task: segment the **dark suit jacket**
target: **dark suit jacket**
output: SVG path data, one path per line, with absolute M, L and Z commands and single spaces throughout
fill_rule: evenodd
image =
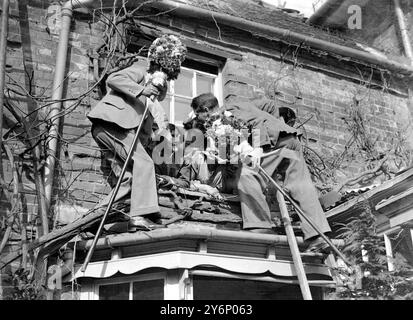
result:
M 108 93 L 96 105 L 87 116 L 92 122 L 95 120 L 102 120 L 114 123 L 125 129 L 129 129 L 136 128 L 139 124 L 145 109 L 146 100 L 149 105 L 149 109 L 152 116 L 160 127 L 162 123 L 166 122 L 167 118 L 163 109 L 158 101 L 153 102 L 145 97 L 141 95 L 145 85 L 145 79 L 146 71 L 135 62 L 132 66 L 113 73 L 108 77 L 106 83 L 109 89 Z
M 294 134 L 298 133 L 296 129 L 286 124 L 282 118 L 278 117 L 278 110 L 270 100 L 265 99 L 253 102 L 241 99 L 235 99 L 225 105 L 225 109 L 229 111 L 237 118 L 245 122 L 254 129 L 259 131 L 259 144 L 261 147 L 270 145 L 275 146 L 281 132 Z

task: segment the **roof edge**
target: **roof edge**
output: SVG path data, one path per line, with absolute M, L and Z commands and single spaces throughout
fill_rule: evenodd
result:
M 381 193 L 385 192 L 395 186 L 402 183 L 409 178 L 413 177 L 413 167 L 396 176 L 391 179 L 386 181 L 379 186 L 368 191 L 354 198 L 353 198 L 326 212 L 326 217 L 329 219 L 349 211 L 361 201 L 369 200 L 375 196 L 377 197 L 381 195 Z M 374 208 L 376 205 L 374 203 Z
M 146 6 L 155 8 L 159 10 L 163 10 L 175 15 L 185 17 L 190 16 L 202 18 L 221 23 L 233 26 L 235 25 L 239 28 L 246 30 L 255 30 L 269 35 L 278 37 L 282 41 L 288 40 L 302 44 L 306 44 L 315 49 L 322 50 L 337 55 L 348 58 L 352 58 L 356 61 L 363 62 L 395 72 L 409 77 L 413 77 L 413 66 L 403 64 L 383 57 L 379 57 L 364 51 L 336 44 L 323 40 L 308 36 L 278 27 L 269 26 L 256 22 L 218 12 L 215 12 L 184 3 L 170 0 L 160 0 L 154 3 L 148 3 Z M 338 0 L 332 0 L 333 3 Z

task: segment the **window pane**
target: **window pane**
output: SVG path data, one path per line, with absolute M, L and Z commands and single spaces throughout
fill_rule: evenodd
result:
M 168 93 L 164 100 L 160 102 L 168 118 L 169 120 L 170 118 L 170 104 L 171 98 L 169 94 Z
M 192 97 L 192 82 L 193 72 L 185 70 L 181 70 L 181 72 L 174 84 L 175 94 L 183 95 L 185 96 Z
M 133 285 L 133 300 L 164 300 L 164 279 L 159 279 L 157 280 L 144 281 L 134 282 Z
M 193 296 L 194 300 L 301 300 L 302 298 L 299 285 L 288 284 L 259 281 L 218 278 L 198 276 L 194 276 L 193 281 Z M 318 300 L 322 299 L 322 292 L 320 288 L 315 287 L 311 287 L 313 298 Z
M 214 92 L 213 91 L 213 83 L 214 79 L 205 75 L 197 74 L 197 95 L 204 93 Z
M 188 119 L 188 115 L 191 111 L 192 110 L 190 106 L 191 102 L 191 99 L 182 98 L 178 97 L 175 97 L 175 124 L 183 124 L 181 123 Z
M 119 284 L 103 285 L 99 286 L 99 300 L 129 300 L 129 288 L 130 284 L 128 283 L 123 283 Z

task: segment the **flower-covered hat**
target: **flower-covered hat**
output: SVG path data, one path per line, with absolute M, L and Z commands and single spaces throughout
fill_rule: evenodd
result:
M 179 38 L 173 35 L 162 35 L 162 36 L 154 40 L 150 47 L 149 46 L 148 57 L 149 61 L 154 63 L 160 66 L 163 72 L 167 73 L 168 80 L 173 80 L 177 78 L 180 72 L 180 68 L 183 61 L 185 60 L 187 51 L 186 47 L 182 43 Z

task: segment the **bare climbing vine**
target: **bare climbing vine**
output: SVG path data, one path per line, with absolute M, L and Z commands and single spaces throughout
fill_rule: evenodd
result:
M 63 118 L 72 113 L 82 104 L 87 104 L 90 97 L 104 88 L 104 81 L 109 74 L 130 65 L 141 57 L 141 52 L 128 53 L 128 31 L 130 27 L 138 28 L 136 14 L 142 7 L 154 1 L 144 1 L 134 8 L 126 7 L 126 2 L 114 0 L 112 9 L 102 7 L 92 10 L 92 19 L 89 24 L 103 25 L 104 30 L 101 42 L 88 53 L 95 80 L 79 94 L 59 100 L 52 99 L 47 90 L 52 84 L 40 91 L 34 79 L 36 71 L 23 61 L 25 75 L 22 79 L 14 73 L 6 73 L 5 101 L 5 119 L 7 131 L 3 137 L 2 163 L 0 165 L 13 175 L 5 175 L 5 170 L 0 170 L 0 192 L 7 203 L 6 216 L 0 223 L 0 254 L 22 249 L 22 257 L 12 278 L 15 287 L 9 298 L 34 299 L 42 297 L 46 274 L 36 271 L 36 254 L 28 254 L 28 245 L 43 233 L 45 221 L 41 219 L 42 215 L 48 218 L 46 228 L 50 231 L 55 225 L 53 207 L 49 208 L 46 202 L 43 170 L 45 166 L 47 157 L 51 156 L 48 144 L 51 137 L 49 132 L 55 118 L 50 117 L 50 108 L 57 102 L 63 103 L 63 107 L 56 117 Z M 58 133 L 58 141 L 61 146 L 63 157 L 56 158 L 56 164 L 59 175 L 56 182 L 58 191 L 58 202 L 72 199 L 70 188 L 84 171 L 81 170 L 74 174 L 65 172 L 62 161 L 73 161 L 73 156 L 66 150 L 70 141 L 66 140 L 61 133 Z M 31 201 L 28 197 L 35 195 L 36 206 L 29 212 L 28 205 Z M 34 191 L 28 193 L 22 188 L 28 186 Z M 67 82 L 72 75 L 72 70 L 63 81 Z M 77 156 L 94 157 L 90 154 L 78 154 Z
M 42 295 L 40 283 L 44 283 L 44 278 L 38 283 L 33 282 L 35 256 L 30 255 L 26 247 L 42 233 L 42 215 L 46 216 L 49 223 L 48 228 L 54 227 L 53 212 L 45 203 L 44 177 L 43 170 L 49 153 L 48 144 L 50 138 L 49 131 L 54 119 L 50 118 L 50 108 L 57 102 L 63 102 L 63 108 L 56 116 L 62 118 L 70 114 L 96 92 L 104 94 L 104 81 L 109 74 L 130 65 L 140 58 L 142 52 L 128 53 L 128 29 L 133 28 L 140 29 L 136 17 L 142 7 L 154 1 L 142 2 L 132 10 L 126 6 L 126 2 L 114 0 L 112 9 L 100 8 L 93 10 L 90 24 L 99 23 L 104 25 L 102 42 L 88 52 L 94 77 L 93 83 L 77 95 L 56 101 L 51 98 L 46 87 L 40 93 L 34 80 L 34 71 L 24 62 L 24 77 L 17 77 L 13 74 L 7 74 L 7 85 L 5 89 L 5 119 L 7 131 L 4 136 L 2 153 L 4 165 L 11 174 L 7 177 L 1 169 L 0 182 L 0 190 L 7 205 L 5 218 L 0 223 L 0 252 L 8 250 L 23 250 L 22 258 L 19 262 L 19 267 L 13 276 L 13 282 L 17 285 L 11 298 L 36 299 Z M 383 137 L 378 133 L 371 130 L 371 110 L 375 106 L 370 97 L 377 92 L 363 79 L 347 107 L 347 113 L 342 117 L 348 132 L 344 149 L 333 151 L 330 155 L 320 152 L 325 147 L 319 143 L 310 145 L 307 130 L 310 126 L 309 122 L 318 116 L 314 113 L 298 118 L 295 125 L 303 131 L 304 155 L 320 191 L 341 190 L 359 185 L 366 185 L 378 179 L 387 179 L 393 176 L 396 172 L 413 164 L 413 153 L 408 147 L 403 128 L 396 130 L 388 137 Z M 290 56 L 289 63 L 281 61 L 280 68 L 267 90 L 268 95 L 275 99 L 282 99 L 282 82 L 288 79 L 292 87 L 297 93 L 289 103 L 293 107 L 301 102 L 303 89 L 297 79 L 300 75 L 300 55 L 301 47 L 288 47 L 281 58 Z M 70 188 L 82 173 L 81 169 L 73 175 L 65 174 L 61 161 L 71 161 L 72 157 L 66 147 L 70 142 L 59 135 L 64 160 L 56 159 L 60 175 L 58 180 L 59 198 L 70 197 Z M 356 161 L 360 168 L 359 172 L 346 174 L 343 179 L 343 172 L 349 172 L 349 166 Z M 28 196 L 35 196 L 37 204 L 29 210 Z M 24 193 L 24 186 L 32 184 L 31 194 Z M 387 92 L 385 84 L 380 96 Z M 93 157 L 89 154 L 76 156 Z M 65 81 L 73 74 L 69 73 Z
M 384 111 L 389 112 L 390 108 L 386 108 L 387 102 L 385 96 L 391 94 L 384 76 L 382 78 L 381 90 L 372 84 L 372 72 L 367 78 L 360 72 L 359 84 L 349 88 L 345 113 L 335 117 L 342 121 L 345 131 L 341 129 L 340 133 L 345 133 L 345 145 L 333 145 L 319 140 L 311 143 L 310 129 L 314 130 L 314 126 L 311 122 L 316 120 L 323 126 L 323 115 L 318 108 L 314 107 L 313 111 L 296 117 L 294 126 L 302 132 L 303 152 L 311 173 L 318 189 L 322 193 L 333 191 L 343 192 L 347 189 L 379 183 L 391 178 L 398 172 L 413 165 L 413 153 L 409 147 L 406 134 L 409 124 L 405 127 L 395 123 L 394 114 L 389 114 L 387 120 L 383 115 Z M 299 112 L 305 90 L 304 85 L 298 78 L 304 69 L 299 60 L 301 53 L 300 47 L 290 48 L 289 46 L 281 56 L 278 69 L 266 91 L 266 95 Z M 286 84 L 296 93 L 292 100 L 286 101 L 283 95 L 283 89 Z M 316 130 L 324 130 L 322 126 Z

